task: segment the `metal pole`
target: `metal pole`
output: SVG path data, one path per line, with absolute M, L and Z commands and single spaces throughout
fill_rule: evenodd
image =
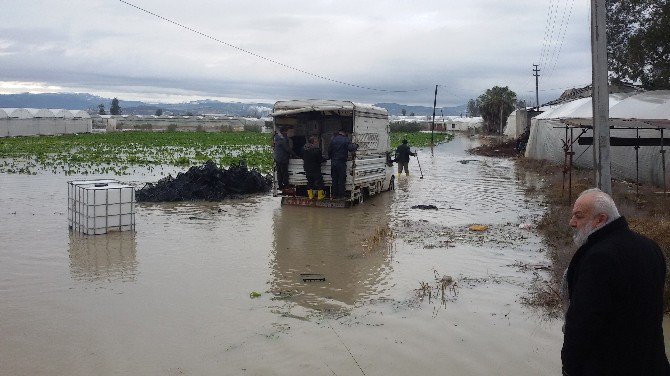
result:
M 640 149 L 639 140 L 639 128 L 637 128 L 636 131 L 636 144 L 634 148 L 635 149 L 636 161 L 636 197 L 639 201 L 639 147 Z
M 431 132 L 431 146 L 435 145 L 434 144 L 434 133 L 435 121 L 436 101 L 438 89 L 438 85 L 435 86 L 434 102 L 433 113 L 432 117 Z
M 564 163 L 562 173 L 563 171 L 562 184 L 562 190 L 561 199 L 563 199 L 565 195 L 565 183 L 566 175 L 568 171 L 568 155 L 569 151 L 568 136 L 568 128 L 569 128 L 566 124 L 565 129 L 565 138 L 563 147 L 564 155 Z M 568 204 L 570 204 L 569 201 Z
M 500 107 L 500 133 L 501 141 L 502 143 L 503 125 L 503 105 L 501 102 Z
M 569 175 L 568 196 L 568 204 L 571 204 L 572 188 L 572 169 L 574 152 L 573 145 L 574 144 L 573 139 L 573 128 L 570 128 L 570 135 L 569 168 Z
M 666 174 L 666 163 L 664 145 L 664 129 L 662 128 L 660 129 L 661 135 L 661 147 L 660 154 L 661 152 L 662 169 L 663 185 L 664 197 L 667 193 Z
M 445 133 L 447 129 L 446 130 L 446 126 L 445 124 L 443 111 L 441 108 L 441 115 L 443 130 Z
M 606 0 L 591 0 L 591 9 L 592 13 L 591 22 L 592 68 L 592 101 L 594 136 L 594 168 L 596 176 L 596 186 L 603 191 L 611 195 L 612 191 L 611 184 L 610 139 L 608 121 L 609 115 L 607 53 L 606 26 Z

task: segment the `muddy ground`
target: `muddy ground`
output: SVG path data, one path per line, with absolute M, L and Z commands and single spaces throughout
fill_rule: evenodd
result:
M 523 299 L 527 304 L 543 308 L 549 315 L 559 317 L 562 312 L 562 302 L 558 293 L 563 273 L 576 249 L 572 241 L 572 231 L 568 225 L 572 205 L 579 193 L 594 186 L 594 170 L 572 168 L 571 172 L 563 166 L 545 161 L 529 160 L 514 152 L 515 141 L 500 143 L 494 138 L 490 138 L 484 145 L 468 150 L 471 154 L 505 158 L 512 157 L 516 160 L 516 166 L 521 171 L 543 176 L 538 185 L 529 184 L 525 188 L 528 195 L 543 194 L 547 208 L 537 226 L 537 230 L 543 235 L 543 239 L 549 250 L 551 277 L 548 281 L 537 277 L 530 294 Z M 670 258 L 670 193 L 664 194 L 663 187 L 617 179 L 612 180 L 613 196 L 621 214 L 627 218 L 632 229 L 656 241 L 661 247 L 667 259 Z M 665 303 L 666 310 L 670 309 L 670 274 L 666 280 Z

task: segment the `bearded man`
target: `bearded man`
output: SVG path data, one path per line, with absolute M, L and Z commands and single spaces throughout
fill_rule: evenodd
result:
M 563 348 L 561 353 L 564 375 L 670 375 L 670 368 L 665 352 L 662 326 L 663 314 L 663 292 L 666 270 L 665 259 L 658 245 L 653 241 L 630 230 L 624 217 L 620 216 L 617 208 L 611 197 L 598 189 L 590 189 L 583 192 L 575 202 L 569 224 L 574 229 L 574 239 L 578 249 L 572 259 L 565 275 L 569 298 L 569 304 L 565 319 Z

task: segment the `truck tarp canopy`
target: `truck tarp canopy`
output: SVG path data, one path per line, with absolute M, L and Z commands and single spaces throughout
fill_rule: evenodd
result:
M 366 104 L 361 104 L 348 101 L 326 100 L 295 100 L 293 101 L 280 101 L 275 103 L 273 113 L 270 115 L 275 117 L 310 112 L 335 111 L 354 111 L 382 115 L 387 115 L 387 111 L 385 109 Z

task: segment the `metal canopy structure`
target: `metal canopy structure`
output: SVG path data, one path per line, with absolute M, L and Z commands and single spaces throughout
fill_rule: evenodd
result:
M 613 175 L 620 178 L 650 182 L 661 185 L 667 193 L 667 174 L 668 162 L 665 157 L 666 150 L 670 144 L 668 140 L 670 125 L 670 90 L 636 93 L 614 93 L 609 95 L 609 117 L 608 124 L 611 132 L 612 162 Z M 561 104 L 533 118 L 526 156 L 530 158 L 547 159 L 564 164 L 564 175 L 571 174 L 572 164 L 588 168 L 594 168 L 591 160 L 583 155 L 593 146 L 593 126 L 591 98 L 582 98 Z
M 609 121 L 610 128 L 670 128 L 670 90 L 636 93 L 614 93 L 609 96 Z M 540 119 L 558 119 L 571 126 L 593 126 L 591 98 L 582 98 L 564 104 L 542 114 L 535 118 Z

